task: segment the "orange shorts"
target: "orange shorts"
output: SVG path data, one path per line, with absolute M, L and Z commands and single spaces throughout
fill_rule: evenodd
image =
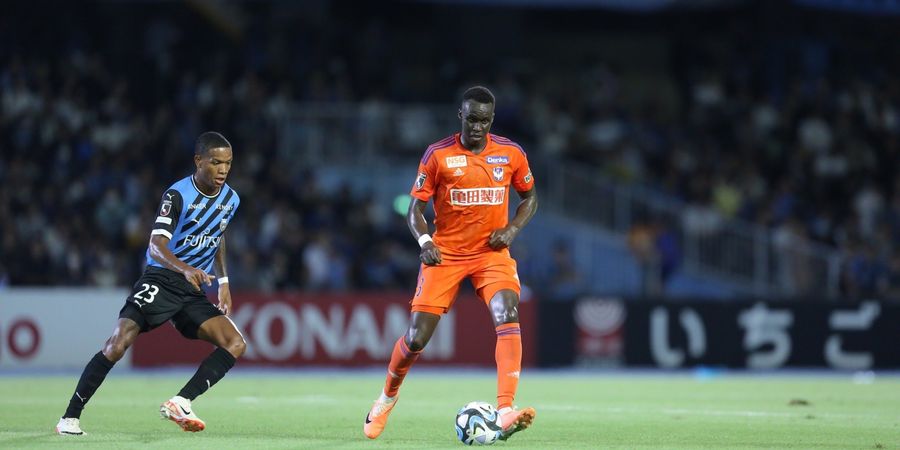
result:
M 421 264 L 416 290 L 411 303 L 413 312 L 427 312 L 440 315 L 447 312 L 456 299 L 460 284 L 464 278 L 469 277 L 478 296 L 487 304 L 498 291 L 508 289 L 515 291 L 518 296 L 520 292 L 520 285 L 515 262 L 506 251 L 495 252 L 491 251 L 472 259 L 462 260 L 449 260 L 444 258 L 441 264 L 432 266 Z

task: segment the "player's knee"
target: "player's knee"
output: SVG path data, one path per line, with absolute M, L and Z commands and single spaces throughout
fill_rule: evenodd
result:
M 505 323 L 515 323 L 519 321 L 519 309 L 516 305 L 512 305 L 502 302 L 491 303 L 491 312 L 494 317 L 494 325 L 502 325 Z
M 232 354 L 235 358 L 239 358 L 245 353 L 246 349 L 246 343 L 242 336 L 238 335 L 228 340 L 225 350 Z
M 116 337 L 111 337 L 106 343 L 103 349 L 103 353 L 106 358 L 112 362 L 117 362 L 122 358 L 130 345 L 130 342 Z
M 428 343 L 428 339 L 421 333 L 417 333 L 412 329 L 407 341 L 407 345 L 410 351 L 414 352 L 418 352 L 423 350 Z
M 491 300 L 491 310 L 495 325 L 499 326 L 499 325 L 507 323 L 515 323 L 519 322 L 519 318 L 517 304 L 517 298 L 513 297 L 508 297 L 498 296 Z
M 495 325 L 499 325 L 509 323 L 518 323 L 519 319 L 517 307 L 510 307 L 494 311 L 494 319 Z

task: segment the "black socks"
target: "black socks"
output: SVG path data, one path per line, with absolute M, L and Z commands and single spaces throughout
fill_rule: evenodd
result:
M 215 350 L 203 361 L 195 374 L 181 390 L 178 395 L 192 401 L 198 396 L 202 394 L 217 382 L 234 366 L 236 359 L 227 351 L 220 347 Z
M 236 359 L 227 351 L 221 348 L 216 348 L 201 364 L 196 373 L 181 390 L 177 395 L 192 400 L 202 394 L 218 381 L 234 366 Z M 67 418 L 79 418 L 85 405 L 101 384 L 115 363 L 108 360 L 102 352 L 98 352 L 87 364 L 79 380 L 75 391 L 63 416 Z
M 70 400 L 69 405 L 63 417 L 70 418 L 79 418 L 84 407 L 87 402 L 101 384 L 115 363 L 108 360 L 102 352 L 97 352 L 86 366 L 77 385 L 75 392 Z

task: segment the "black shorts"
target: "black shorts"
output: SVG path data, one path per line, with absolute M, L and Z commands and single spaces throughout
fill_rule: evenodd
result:
M 131 293 L 120 312 L 119 317 L 134 320 L 140 327 L 142 333 L 156 328 L 169 320 L 182 335 L 190 339 L 197 339 L 197 332 L 202 323 L 211 318 L 224 314 L 208 300 L 204 293 L 198 290 L 180 274 L 164 268 L 148 266 L 142 276 L 135 284 Z

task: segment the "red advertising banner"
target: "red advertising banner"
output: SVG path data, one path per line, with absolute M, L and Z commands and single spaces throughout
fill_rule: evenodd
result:
M 239 365 L 244 366 L 364 366 L 385 364 L 389 359 L 394 343 L 407 330 L 409 317 L 409 293 L 365 293 L 353 294 L 235 293 L 232 319 L 247 340 L 248 348 Z M 481 300 L 471 294 L 460 296 L 449 313 L 444 316 L 418 364 L 429 365 L 463 365 L 494 366 L 495 334 L 489 311 Z M 133 345 L 132 362 L 134 367 L 151 367 L 198 364 L 211 350 L 211 345 L 202 341 L 191 341 L 184 338 L 170 325 L 163 325 L 154 331 L 141 335 Z M 522 302 L 519 307 L 523 344 L 523 366 L 533 366 L 536 360 L 537 318 L 534 302 Z

